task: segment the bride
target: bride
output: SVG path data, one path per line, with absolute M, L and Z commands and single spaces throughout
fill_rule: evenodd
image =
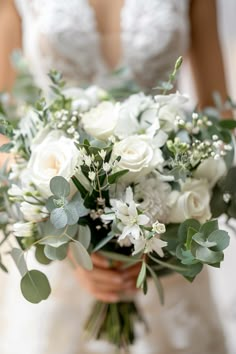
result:
M 157 80 L 165 79 L 179 55 L 187 54 L 190 60 L 198 98 L 199 106 L 203 107 L 212 103 L 212 91 L 217 90 L 226 98 L 226 92 L 222 61 L 217 34 L 215 0 L 96 0 L 15 0 L 6 0 L 0 4 L 0 90 L 10 89 L 14 80 L 14 73 L 10 65 L 9 57 L 12 50 L 21 44 L 36 83 L 45 90 L 48 84 L 47 74 L 52 67 L 64 73 L 65 80 L 72 85 L 95 84 L 108 88 L 115 84 L 109 73 L 120 67 L 125 67 L 132 79 L 147 91 L 156 85 Z M 135 290 L 135 279 L 139 270 L 136 266 L 131 268 L 124 274 L 117 270 L 111 270 L 105 259 L 98 255 L 93 256 L 94 270 L 89 272 L 78 267 L 73 271 L 67 263 L 48 266 L 48 271 L 53 290 L 50 300 L 36 307 L 25 302 L 20 296 L 17 277 L 1 275 L 0 282 L 0 331 L 1 335 L 0 352 L 4 354 L 66 354 L 113 353 L 114 349 L 107 342 L 85 341 L 83 337 L 82 328 L 94 298 L 109 302 L 117 302 L 121 296 L 128 294 L 134 296 L 147 321 L 149 329 L 147 333 L 141 328 L 137 328 L 139 338 L 130 351 L 131 353 L 176 354 L 226 354 L 222 331 L 210 291 L 207 273 L 203 272 L 191 285 L 178 275 L 170 275 L 162 278 L 166 295 L 165 306 L 161 307 L 155 291 L 152 287 L 146 297 Z

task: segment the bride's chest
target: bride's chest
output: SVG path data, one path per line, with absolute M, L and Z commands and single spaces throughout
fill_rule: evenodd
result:
M 171 62 L 172 65 L 178 55 L 184 53 L 188 40 L 188 0 L 84 0 L 16 0 L 23 4 L 23 22 L 25 22 L 24 40 L 26 49 L 30 47 L 27 42 L 31 41 L 31 50 L 33 40 L 43 61 L 47 66 L 55 64 L 59 70 L 68 71 L 72 70 L 85 80 L 89 81 L 100 72 L 108 71 L 115 67 L 125 65 L 131 69 L 136 76 L 140 76 L 144 66 L 150 65 L 150 77 Z

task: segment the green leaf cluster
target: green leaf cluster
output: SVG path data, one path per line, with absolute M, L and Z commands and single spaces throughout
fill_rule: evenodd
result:
M 176 265 L 181 264 L 185 266 L 182 269 L 176 270 L 182 274 L 187 278 L 191 280 L 201 271 L 203 265 L 207 264 L 218 268 L 224 257 L 223 251 L 229 244 L 229 236 L 227 232 L 219 229 L 217 220 L 212 220 L 207 222 L 202 225 L 197 221 L 193 219 L 188 219 L 179 226 L 177 230 L 176 240 L 173 243 L 173 235 L 171 232 L 176 232 L 176 227 L 173 227 L 170 232 L 170 238 L 172 241 L 168 244 L 167 248 L 172 255 L 176 257 Z M 169 239 L 168 230 L 164 237 L 167 241 Z
M 50 188 L 53 195 L 47 200 L 46 206 L 50 214 L 50 221 L 56 228 L 60 229 L 68 225 L 73 225 L 78 223 L 79 218 L 87 214 L 88 210 L 84 207 L 82 198 L 79 192 L 69 201 L 65 198 L 69 197 L 70 191 L 70 184 L 66 179 L 61 176 L 54 176 L 50 182 Z

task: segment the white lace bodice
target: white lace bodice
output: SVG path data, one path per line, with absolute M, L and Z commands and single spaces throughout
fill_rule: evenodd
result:
M 15 0 L 22 18 L 23 32 L 23 45 L 24 53 L 29 62 L 31 70 L 40 86 L 44 86 L 46 82 L 46 73 L 53 68 L 63 72 L 65 77 L 71 84 L 96 83 L 104 86 L 105 79 L 108 75 L 110 70 L 103 57 L 100 48 L 101 35 L 97 29 L 94 10 L 90 5 L 88 0 Z M 122 52 L 122 57 L 118 66 L 128 68 L 131 78 L 144 87 L 152 87 L 170 71 L 177 57 L 185 52 L 188 45 L 189 32 L 188 11 L 189 0 L 125 0 L 120 16 Z

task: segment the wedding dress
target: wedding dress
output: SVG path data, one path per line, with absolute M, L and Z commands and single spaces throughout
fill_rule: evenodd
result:
M 82 326 L 91 308 L 93 300 L 81 287 L 68 264 L 65 262 L 42 267 L 48 274 L 53 290 L 50 299 L 38 305 L 29 304 L 21 297 L 17 272 L 12 265 L 11 276 L 1 275 L 0 284 L 0 354 L 111 354 L 116 352 L 111 345 L 103 341 L 85 341 L 83 337 Z M 80 85 L 87 83 L 95 83 L 104 87 L 114 84 L 113 79 L 109 77 L 109 68 L 100 50 L 101 35 L 96 28 L 95 14 L 88 0 L 17 0 L 16 4 L 22 18 L 23 34 L 23 49 L 37 84 L 46 89 L 48 82 L 47 73 L 52 67 L 62 71 L 68 83 Z M 144 332 L 142 328 L 138 328 L 138 339 L 129 352 L 139 354 L 225 354 L 224 340 L 219 321 L 211 294 L 207 272 L 202 272 L 192 284 L 177 274 L 163 277 L 162 281 L 165 292 L 165 306 L 161 306 L 154 285 L 150 284 L 148 295 L 139 294 L 136 300 L 148 324 L 149 332 Z M 176 58 L 187 50 L 189 43 L 188 0 L 125 0 L 120 16 L 122 51 L 122 58 L 118 66 L 127 68 L 130 77 L 144 88 L 150 88 L 156 85 L 158 79 L 164 79 L 172 68 Z M 29 264 L 35 267 L 32 260 L 28 259 Z

